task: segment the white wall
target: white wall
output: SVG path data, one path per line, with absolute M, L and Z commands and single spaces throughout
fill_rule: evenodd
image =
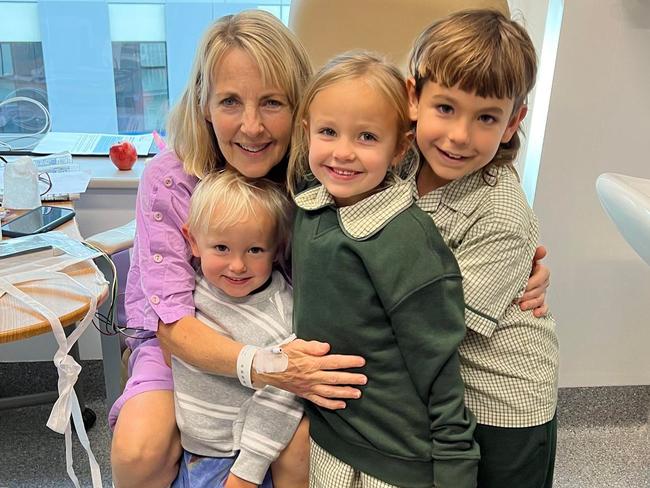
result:
M 650 3 L 642 0 L 567 0 L 564 6 L 564 15 L 534 208 L 541 223 L 541 242 L 549 248 L 550 254 L 547 263 L 552 269 L 550 304 L 558 323 L 561 349 L 561 386 L 650 384 L 650 326 L 646 304 L 650 294 L 650 270 L 623 240 L 603 212 L 595 194 L 595 178 L 605 171 L 650 178 L 648 143 L 650 131 Z
M 542 48 L 549 0 L 508 0 L 511 17 L 526 28 L 533 42 L 539 61 Z M 535 108 L 535 88 L 530 95 L 528 101 L 529 113 L 522 123 L 522 129 L 524 136 L 521 140 L 521 149 L 517 164 L 517 168 L 520 175 L 524 175 L 525 169 L 525 164 L 528 145 L 528 136 L 530 133 L 530 126 L 531 116 Z

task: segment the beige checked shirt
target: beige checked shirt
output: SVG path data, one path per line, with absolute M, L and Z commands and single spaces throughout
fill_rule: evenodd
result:
M 514 171 L 507 167 L 494 168 L 494 176 L 485 181 L 479 171 L 441 187 L 419 198 L 416 203 L 432 217 L 447 244 L 453 252 L 461 269 L 466 306 L 467 335 L 460 347 L 461 371 L 466 387 L 466 402 L 481 424 L 502 427 L 528 427 L 542 424 L 552 419 L 556 409 L 557 393 L 558 345 L 554 320 L 550 315 L 536 319 L 530 311 L 523 313 L 514 301 L 523 294 L 529 275 L 538 237 L 537 219 L 527 203 Z

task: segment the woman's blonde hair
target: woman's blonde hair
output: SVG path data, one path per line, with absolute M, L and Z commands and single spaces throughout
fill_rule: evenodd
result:
M 411 131 L 411 123 L 408 106 L 408 95 L 404 77 L 398 68 L 377 54 L 365 51 L 350 51 L 334 57 L 320 69 L 306 88 L 295 118 L 287 178 L 289 191 L 295 194 L 301 182 L 312 177 L 309 167 L 309 140 L 308 131 L 303 122 L 308 120 L 310 107 L 316 95 L 321 91 L 339 82 L 357 79 L 365 83 L 380 93 L 394 110 L 397 115 L 398 146 L 404 149 L 405 155 L 399 165 L 390 172 L 399 175 L 410 174 L 410 168 L 416 168 L 418 163 L 417 156 L 410 139 Z
M 535 48 L 528 34 L 524 28 L 495 10 L 468 10 L 452 14 L 432 24 L 419 35 L 410 54 L 409 73 L 414 79 L 418 98 L 425 83 L 431 81 L 449 88 L 457 86 L 462 90 L 482 97 L 509 98 L 514 100 L 513 115 L 524 104 L 535 83 L 537 68 Z M 513 164 L 521 144 L 519 134 L 515 133 L 508 143 L 502 144 L 490 164 Z
M 304 87 L 313 72 L 305 50 L 294 34 L 270 13 L 259 10 L 246 10 L 234 15 L 227 15 L 217 20 L 205 33 L 197 50 L 188 83 L 181 98 L 170 112 L 167 125 L 170 145 L 184 165 L 184 170 L 189 174 L 200 177 L 225 166 L 226 162 L 218 146 L 211 123 L 206 119 L 208 115 L 208 105 L 217 65 L 228 51 L 234 48 L 242 50 L 252 58 L 259 69 L 263 83 L 283 89 L 294 114 Z
M 260 212 L 269 217 L 274 231 L 273 239 L 277 247 L 277 260 L 282 267 L 288 263 L 293 212 L 293 207 L 284 190 L 276 183 L 264 178 L 248 179 L 232 169 L 209 174 L 197 185 L 191 197 L 187 224 L 189 232 L 195 236 L 208 232 L 218 232 L 249 219 L 260 219 Z

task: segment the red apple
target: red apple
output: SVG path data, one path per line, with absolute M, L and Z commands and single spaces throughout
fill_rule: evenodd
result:
M 137 159 L 137 151 L 133 144 L 127 141 L 122 141 L 111 146 L 109 150 L 109 156 L 114 165 L 120 170 L 131 170 Z

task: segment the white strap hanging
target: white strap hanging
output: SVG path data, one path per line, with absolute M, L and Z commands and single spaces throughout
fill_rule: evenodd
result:
M 81 488 L 73 468 L 72 451 L 71 416 L 80 441 L 87 453 L 89 461 L 93 488 L 102 488 L 100 468 L 91 449 L 89 440 L 85 428 L 78 399 L 74 389 L 81 367 L 69 354 L 71 348 L 92 321 L 97 308 L 96 294 L 65 273 L 60 272 L 64 269 L 87 259 L 73 257 L 61 259 L 56 263 L 36 271 L 17 273 L 9 277 L 0 277 L 0 295 L 4 292 L 16 298 L 43 316 L 50 322 L 58 347 L 53 359 L 59 375 L 58 384 L 59 397 L 53 407 L 47 425 L 50 429 L 65 435 L 66 461 L 67 472 L 75 487 Z M 61 278 L 68 282 L 69 288 L 90 299 L 89 310 L 73 332 L 67 338 L 58 316 L 47 307 L 13 285 L 21 283 Z M 104 286 L 107 282 L 97 275 L 95 285 Z

